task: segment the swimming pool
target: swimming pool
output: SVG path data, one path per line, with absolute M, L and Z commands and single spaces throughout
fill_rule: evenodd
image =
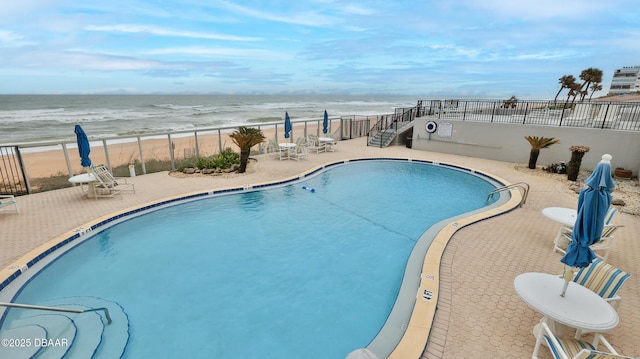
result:
M 245 190 L 237 194 L 194 201 L 142 215 L 101 231 L 61 257 L 30 281 L 13 301 L 28 303 L 47 303 L 65 298 L 95 297 L 118 303 L 128 315 L 130 325 L 125 357 L 163 357 L 177 353 L 189 357 L 272 357 L 343 358 L 350 351 L 368 344 L 384 324 L 398 293 L 407 259 L 418 239 L 433 223 L 486 206 L 486 195 L 495 187 L 483 178 L 446 167 L 401 161 L 361 161 L 333 167 L 297 182 L 262 191 Z M 23 311 L 11 310 L 4 323 L 8 323 Z

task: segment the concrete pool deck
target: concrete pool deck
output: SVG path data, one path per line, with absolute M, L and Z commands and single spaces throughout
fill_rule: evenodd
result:
M 541 316 L 532 310 L 518 297 L 513 288 L 513 280 L 520 273 L 533 271 L 559 273 L 563 270 L 559 254 L 553 253 L 553 239 L 560 225 L 542 216 L 541 209 L 552 206 L 575 207 L 578 199 L 564 190 L 562 184 L 550 178 L 533 176 L 517 170 L 515 164 L 446 154 L 413 150 L 398 146 L 380 149 L 366 146 L 365 138 L 339 142 L 339 152 L 313 154 L 301 161 L 277 161 L 266 155 L 255 156 L 258 160 L 253 172 L 230 178 L 206 177 L 175 178 L 164 172 L 128 179 L 136 185 L 136 194 L 124 194 L 123 198 L 89 199 L 81 197 L 79 188 L 70 188 L 18 197 L 21 214 L 0 214 L 0 268 L 6 268 L 21 257 L 49 240 L 95 219 L 128 208 L 184 193 L 268 182 L 291 177 L 325 163 L 351 158 L 372 157 L 411 158 L 449 163 L 486 172 L 512 182 L 526 182 L 532 187 L 527 202 L 523 207 L 502 215 L 461 229 L 453 235 L 442 256 L 438 307 L 428 343 L 423 358 L 530 357 L 536 340 L 530 332 Z M 640 218 L 619 212 L 613 222 L 627 226 L 617 232 L 615 245 L 608 262 L 632 274 L 619 293 L 623 300 L 619 310 L 621 325 L 605 336 L 619 352 L 628 355 L 640 355 L 640 343 L 636 334 L 640 329 L 640 244 L 635 237 L 640 233 Z M 552 357 L 544 349 L 541 357 Z M 528 160 L 528 153 L 523 153 L 523 161 Z

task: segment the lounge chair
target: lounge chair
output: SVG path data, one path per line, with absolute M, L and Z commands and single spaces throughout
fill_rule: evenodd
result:
M 595 358 L 602 359 L 606 358 L 615 359 L 631 359 L 633 358 L 618 354 L 601 333 L 596 333 L 592 342 L 587 342 L 575 339 L 562 339 L 556 338 L 545 321 L 540 324 L 540 330 L 536 337 L 536 342 L 532 356 L 533 359 L 538 358 L 538 351 L 545 341 L 554 359 L 580 359 Z M 608 352 L 597 351 L 600 342 L 605 346 Z
M 0 195 L 0 212 L 4 211 L 11 212 L 19 213 L 19 208 L 17 202 L 17 201 L 13 195 Z
M 97 180 L 95 187 L 95 198 L 104 197 L 113 197 L 117 195 L 121 196 L 123 191 L 135 193 L 135 189 L 134 184 L 128 182 L 124 179 L 118 181 L 102 163 L 98 165 L 92 165 L 91 170 Z

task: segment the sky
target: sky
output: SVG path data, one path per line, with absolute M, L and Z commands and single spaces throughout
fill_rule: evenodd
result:
M 560 90 L 559 79 L 563 74 L 578 77 L 583 69 L 593 67 L 603 70 L 603 90 L 596 96 L 606 94 L 614 71 L 620 67 L 640 65 L 640 8 L 635 0 L 520 0 L 392 0 L 247 0 L 171 0 L 16 0 L 0 2 L 0 94 L 61 94 L 158 93 L 181 94 L 387 94 L 435 97 L 498 98 L 514 96 L 523 99 L 550 99 Z

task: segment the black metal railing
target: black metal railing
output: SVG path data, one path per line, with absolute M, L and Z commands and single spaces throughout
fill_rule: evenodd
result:
M 425 100 L 418 101 L 417 112 L 418 116 L 434 116 L 440 119 L 453 119 L 465 121 L 501 123 L 510 123 L 528 125 L 537 125 L 583 127 L 632 131 L 640 131 L 640 102 L 600 102 L 596 101 L 569 103 L 562 102 L 529 100 L 525 101 L 493 100 Z
M 372 127 L 367 135 L 367 142 L 368 146 L 384 147 L 391 139 L 397 135 L 398 129 L 414 120 L 419 112 L 417 107 L 405 108 L 397 108 L 394 114 L 388 115 L 382 115 L 373 127 Z
M 18 146 L 0 146 L 0 194 L 17 195 L 23 195 L 31 192 L 28 180 L 24 170 L 20 150 Z

